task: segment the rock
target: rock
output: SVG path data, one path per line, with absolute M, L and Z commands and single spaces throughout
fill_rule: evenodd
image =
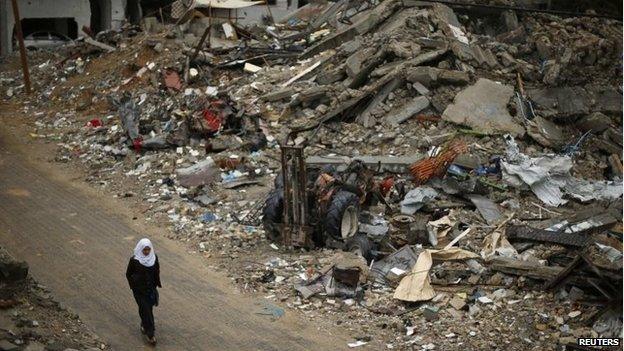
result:
M 465 308 L 466 304 L 465 299 L 462 298 L 458 296 L 454 296 L 449 302 L 450 305 L 457 310 L 462 310 Z
M 565 146 L 569 141 L 569 135 L 564 132 L 563 128 L 548 120 L 539 116 L 527 122 L 527 133 L 538 143 L 543 146 L 553 148 L 559 148 Z
M 575 318 L 581 315 L 582 313 L 581 311 L 575 310 L 577 311 L 573 311 L 568 314 L 568 317 L 571 318 Z
M 553 60 L 550 60 L 546 62 L 543 80 L 544 83 L 548 85 L 556 85 L 561 71 L 561 65 L 557 63 Z
M 507 105 L 513 94 L 513 88 L 508 85 L 502 84 L 486 79 L 481 78 L 473 85 L 460 92 L 455 98 L 453 103 L 446 108 L 441 119 L 454 123 L 468 126 L 482 133 L 488 134 L 503 133 L 509 133 L 516 136 L 522 136 L 525 132 L 524 128 L 514 120 L 507 110 Z
M 586 132 L 590 130 L 594 133 L 598 133 L 603 131 L 607 129 L 611 126 L 612 122 L 610 118 L 604 114 L 600 112 L 595 112 L 578 120 L 575 124 L 575 126 L 584 132 Z
M 15 351 L 20 350 L 20 347 L 12 343 L 7 340 L 0 340 L 0 351 Z
M 24 280 L 28 275 L 29 267 L 26 262 L 13 261 L 0 262 L 0 281 L 12 281 L 12 282 Z
M 427 321 L 434 321 L 438 319 L 438 313 L 439 309 L 437 307 L 428 305 L 424 307 L 423 311 L 423 315 Z

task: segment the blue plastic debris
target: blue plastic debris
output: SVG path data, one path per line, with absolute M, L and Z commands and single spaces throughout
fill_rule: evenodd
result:
M 482 165 L 475 169 L 475 173 L 478 175 L 498 175 L 501 173 L 500 158 L 499 156 L 495 156 L 489 159 L 489 165 Z
M 204 222 L 212 222 L 216 220 L 217 220 L 217 216 L 214 214 L 209 212 L 205 212 L 201 217 L 201 221 Z
M 271 316 L 275 318 L 279 318 L 283 316 L 285 314 L 284 309 L 269 303 L 264 303 L 264 306 L 263 306 L 261 311 L 255 313 L 262 315 L 267 315 Z

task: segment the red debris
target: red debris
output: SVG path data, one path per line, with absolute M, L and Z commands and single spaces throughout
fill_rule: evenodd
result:
M 245 163 L 246 161 L 247 160 L 244 157 L 240 158 L 223 158 L 215 160 L 215 163 L 222 169 L 231 170 L 235 170 L 240 165 Z
M 133 140 L 133 147 L 135 151 L 136 152 L 140 152 L 142 147 L 142 142 L 143 140 L 141 136 L 139 136 Z
M 101 127 L 103 124 L 100 118 L 95 118 L 87 122 L 86 126 L 89 127 L 98 128 L 96 127 Z
M 181 80 L 179 75 L 176 71 L 172 70 L 165 70 L 164 72 L 164 76 L 165 86 L 172 89 L 177 90 L 181 90 L 182 86 Z
M 222 122 L 222 117 L 216 112 L 210 109 L 207 109 L 202 112 L 205 122 L 206 120 L 206 126 L 209 132 L 215 133 L 218 132 L 221 126 Z
M 381 181 L 379 185 L 379 189 L 382 196 L 385 197 L 391 190 L 394 185 L 394 176 L 388 176 Z
M 426 183 L 430 178 L 443 176 L 447 169 L 456 157 L 460 154 L 467 153 L 468 148 L 465 142 L 461 140 L 456 140 L 450 142 L 438 156 L 426 158 L 415 163 L 410 166 L 410 172 L 414 179 L 414 182 L 419 185 Z

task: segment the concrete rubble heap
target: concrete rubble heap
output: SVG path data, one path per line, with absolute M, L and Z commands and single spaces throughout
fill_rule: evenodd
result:
M 461 12 L 442 4 L 389 0 L 349 8 L 347 1 L 308 4 L 280 23 L 243 28 L 231 23 L 213 24 L 208 40 L 196 51 L 208 21 L 198 17 L 180 25 L 144 20 L 150 25 L 103 33 L 62 50 L 29 54 L 36 93 L 26 97 L 18 71 L 1 71 L 2 96 L 33 120 L 32 136 L 58 144 L 55 160 L 85 166 L 88 181 L 134 203 L 150 222 L 169 225 L 171 237 L 187 242 L 212 259 L 243 291 L 259 293 L 324 323 L 346 325 L 358 345 L 368 343 L 391 349 L 554 349 L 579 337 L 622 336 L 621 310 L 613 313 L 613 302 L 622 292 L 622 28 L 618 21 L 591 17 L 558 17 L 551 14 L 502 10 L 490 16 L 464 8 Z M 363 205 L 358 229 L 376 242 L 370 257 L 356 257 L 329 244 L 310 250 L 292 250 L 265 235 L 259 216 L 269 194 L 281 188 L 280 144 L 292 130 L 298 130 L 293 144 L 306 145 L 307 164 L 333 168 L 323 174 L 334 178 L 354 158 L 376 171 L 373 180 L 384 200 Z

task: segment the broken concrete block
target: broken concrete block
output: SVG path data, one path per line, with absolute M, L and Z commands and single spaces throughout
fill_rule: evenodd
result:
M 508 85 L 502 84 L 486 79 L 481 78 L 476 83 L 457 94 L 453 103 L 446 108 L 441 119 L 454 123 L 468 126 L 482 133 L 491 134 L 505 132 L 515 135 L 524 135 L 525 132 L 524 127 L 517 123 L 509 113 L 507 109 L 507 105 L 513 94 L 513 88 Z
M 536 40 L 535 44 L 538 55 L 542 60 L 547 60 L 553 58 L 553 51 L 552 46 L 549 39 L 545 36 L 541 36 Z
M 622 93 L 615 89 L 608 87 L 589 87 L 587 90 L 593 98 L 594 104 L 594 110 L 602 112 L 612 113 L 622 115 L 623 97 Z
M 326 70 L 318 73 L 316 77 L 316 82 L 321 85 L 328 85 L 344 79 L 346 75 L 345 70 L 345 64 L 343 64 L 331 70 Z
M 432 67 L 415 67 L 409 69 L 406 73 L 407 80 L 411 82 L 418 82 L 427 87 L 434 86 L 440 84 L 456 84 L 461 85 L 469 83 L 469 76 L 466 72 L 440 69 Z
M 189 167 L 176 170 L 177 178 L 181 186 L 187 187 L 205 185 L 211 183 L 220 178 L 220 170 L 218 166 L 210 156 L 207 159 Z
M 3 340 L 0 340 L 0 350 L 5 351 L 17 351 L 21 350 L 21 347 L 12 343 L 7 340 Z
M 471 46 L 466 43 L 456 41 L 450 43 L 450 48 L 453 53 L 459 60 L 464 61 L 469 61 L 474 59 L 475 54 Z
M 372 115 L 372 111 L 381 103 L 387 98 L 389 94 L 403 83 L 403 79 L 397 77 L 386 84 L 375 96 L 371 101 L 366 108 L 356 119 L 356 121 L 366 127 L 370 127 L 376 124 L 376 120 Z
M 417 44 L 409 42 L 401 42 L 393 41 L 388 45 L 388 50 L 393 53 L 397 57 L 407 59 L 414 57 L 420 53 L 421 47 Z
M 533 119 L 528 121 L 527 126 L 527 134 L 542 146 L 553 148 L 560 148 L 566 145 L 569 141 L 569 135 L 565 133 L 562 127 L 546 119 L 539 116 L 537 116 Z
M 546 61 L 543 79 L 543 82 L 548 85 L 556 85 L 557 82 L 561 71 L 561 65 L 559 64 L 554 60 L 548 60 L 550 61 Z
M 245 72 L 252 73 L 256 73 L 262 69 L 261 67 L 254 65 L 248 62 L 246 62 L 243 68 Z
M 498 62 L 494 54 L 488 49 L 482 49 L 479 45 L 471 45 L 474 60 L 480 65 L 485 64 L 492 68 L 498 66 Z
M 386 120 L 389 124 L 393 125 L 397 125 L 407 120 L 415 115 L 429 106 L 430 102 L 428 98 L 424 96 L 420 96 L 415 98 L 410 102 L 406 104 L 396 111 L 396 113 L 390 113 Z
M 466 303 L 465 299 L 458 296 L 454 296 L 449 302 L 450 305 L 457 310 L 462 310 L 465 308 L 466 304 Z
M 374 49 L 366 48 L 367 49 L 360 50 L 356 52 L 349 56 L 345 62 L 346 64 L 346 72 L 349 77 L 353 77 L 357 76 L 363 67 L 363 63 L 374 53 Z
M 554 117 L 561 118 L 574 117 L 588 114 L 591 112 L 605 112 L 622 113 L 622 94 L 611 88 L 605 87 L 593 87 L 570 86 L 566 87 L 559 87 L 535 89 L 527 89 L 527 94 L 534 103 L 534 107 L 538 109 L 543 117 Z
M 595 112 L 578 120 L 575 124 L 575 126 L 584 132 L 586 132 L 590 130 L 594 133 L 598 133 L 603 131 L 607 129 L 611 126 L 612 122 L 610 118 L 604 114 L 600 112 Z
M 429 95 L 430 93 L 430 92 L 424 85 L 419 82 L 414 82 L 412 85 L 413 88 L 421 95 Z
M 465 33 L 454 12 L 451 8 L 445 5 L 437 3 L 434 3 L 431 10 L 431 19 L 442 31 L 447 37 L 453 38 L 462 43 L 467 44 L 469 43 L 468 39 L 465 34 Z
M 536 106 L 541 110 L 544 117 L 552 116 L 563 117 L 582 115 L 590 113 L 591 98 L 585 89 L 578 87 L 555 87 L 557 88 L 528 89 L 527 93 Z M 575 98 L 569 98 L 573 96 Z
M 355 53 L 358 49 L 359 50 L 362 45 L 362 41 L 361 37 L 356 37 L 356 38 L 350 41 L 346 42 L 340 46 L 340 50 L 343 52 L 351 54 L 351 53 Z
M 295 90 L 291 88 L 286 88 L 278 90 L 266 94 L 260 97 L 260 100 L 268 102 L 273 102 L 281 100 L 290 98 L 295 92 Z

